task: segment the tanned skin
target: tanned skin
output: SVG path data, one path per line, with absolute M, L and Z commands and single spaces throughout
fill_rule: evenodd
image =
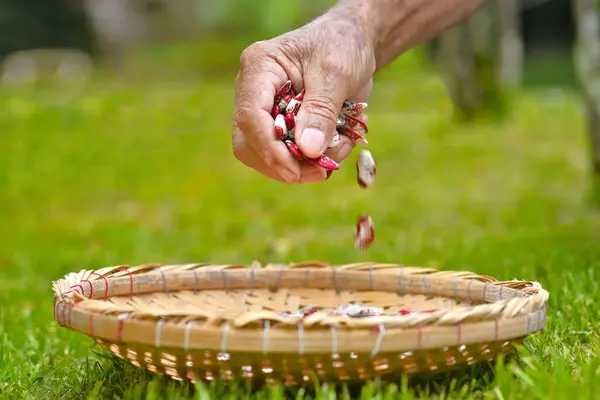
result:
M 289 153 L 284 143 L 275 138 L 270 112 L 276 90 L 290 78 L 296 89 L 304 88 L 306 92 L 296 123 L 296 144 L 306 156 L 314 158 L 324 154 L 339 162 L 348 157 L 355 145 L 346 137 L 342 137 L 342 143 L 331 150 L 326 148 L 335 131 L 335 121 L 345 100 L 367 101 L 371 91 L 373 74 L 407 50 L 437 36 L 448 28 L 464 20 L 483 4 L 485 0 L 341 0 L 323 15 L 302 27 L 269 40 L 257 42 L 245 49 L 240 58 L 240 68 L 235 84 L 235 112 L 232 139 L 234 154 L 238 160 L 268 177 L 284 183 L 320 182 L 330 177 L 323 168 L 295 160 Z

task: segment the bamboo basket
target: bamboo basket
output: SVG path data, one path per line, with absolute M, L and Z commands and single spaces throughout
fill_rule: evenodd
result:
M 545 328 L 549 293 L 534 281 L 503 281 L 465 271 L 439 271 L 434 269 L 377 263 L 361 263 L 333 266 L 320 262 L 262 266 L 255 262 L 251 266 L 210 264 L 118 266 L 69 274 L 54 283 L 54 316 L 60 325 L 91 337 L 104 348 L 139 367 L 180 380 L 228 380 L 240 378 L 264 382 L 280 381 L 291 385 L 310 382 L 315 378 L 322 382 L 363 380 L 390 375 L 439 372 L 487 361 L 507 352 L 528 335 Z M 389 315 L 409 308 L 413 314 L 356 318 L 319 311 L 305 318 L 281 314 L 309 304 L 326 308 L 355 303 L 383 308 Z

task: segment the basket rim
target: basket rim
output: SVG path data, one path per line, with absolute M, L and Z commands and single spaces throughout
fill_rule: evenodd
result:
M 301 263 L 260 265 L 256 261 L 249 265 L 181 264 L 145 264 L 133 267 L 125 265 L 107 267 L 97 271 L 83 270 L 65 275 L 63 279 L 53 282 L 55 297 L 55 318 L 61 325 L 100 340 L 143 343 L 149 346 L 237 351 L 253 351 L 264 346 L 268 320 L 269 352 L 290 352 L 290 342 L 302 343 L 302 352 L 326 353 L 333 350 L 372 351 L 375 345 L 379 351 L 407 351 L 417 348 L 438 348 L 449 343 L 473 343 L 515 339 L 543 329 L 546 323 L 548 294 L 538 282 L 516 280 L 504 281 L 467 271 L 448 271 L 397 264 L 366 262 L 333 266 L 316 260 Z M 333 290 L 371 290 L 454 298 L 478 304 L 447 310 L 409 315 L 356 318 L 333 316 L 318 312 L 306 318 L 283 316 L 274 311 L 252 311 L 237 315 L 210 316 L 163 309 L 147 309 L 126 304 L 114 304 L 104 300 L 118 296 L 145 294 L 166 294 L 180 290 L 249 290 L 300 288 L 309 286 L 316 289 Z M 323 340 L 330 342 L 335 331 L 336 345 L 322 345 Z

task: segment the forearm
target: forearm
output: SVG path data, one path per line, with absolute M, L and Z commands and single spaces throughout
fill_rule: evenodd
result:
M 335 18 L 347 18 L 363 27 L 373 44 L 378 70 L 391 62 L 399 55 L 409 49 L 435 37 L 448 28 L 470 16 L 486 0 L 341 0 L 328 12 Z

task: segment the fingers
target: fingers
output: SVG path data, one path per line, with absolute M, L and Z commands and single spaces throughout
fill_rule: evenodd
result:
M 300 183 L 315 183 L 324 181 L 327 177 L 328 173 L 329 172 L 320 167 L 315 166 L 311 164 L 301 165 L 302 175 L 301 173 Z
M 342 135 L 340 137 L 340 143 L 335 147 L 326 150 L 324 154 L 331 158 L 339 163 L 347 159 L 355 148 L 355 142 L 346 136 Z M 306 165 L 308 166 L 301 165 L 301 176 L 300 181 L 301 183 L 310 182 L 321 182 L 329 179 L 336 171 L 325 171 L 323 168 L 312 165 Z M 363 113 L 359 115 L 355 118 L 359 119 L 365 123 L 367 123 L 367 115 Z M 361 101 L 365 97 L 358 97 L 356 101 Z
M 239 161 L 268 177 L 277 181 L 290 183 L 307 182 L 319 182 L 329 178 L 331 174 L 322 168 L 302 161 L 298 162 L 290 153 L 286 145 L 276 138 L 271 111 L 275 94 L 288 78 L 286 70 L 279 65 L 275 58 L 269 56 L 268 44 L 256 43 L 244 51 L 240 60 L 240 71 L 236 77 L 234 130 L 232 134 L 234 154 Z M 305 66 L 302 71 L 302 84 L 306 92 L 296 120 L 295 140 L 301 152 L 309 158 L 317 158 L 324 153 L 337 162 L 341 162 L 350 155 L 354 147 L 353 141 L 343 135 L 339 145 L 331 149 L 326 149 L 336 131 L 336 120 L 346 99 L 357 102 L 366 100 L 372 88 L 372 79 L 358 91 L 346 83 L 357 80 L 339 72 L 339 61 L 332 56 L 312 66 Z
M 326 171 L 322 168 L 309 164 L 301 163 L 299 167 L 300 173 L 300 177 L 295 179 L 290 179 L 279 174 L 277 170 L 267 166 L 257 154 L 252 146 L 246 141 L 244 135 L 237 129 L 235 136 L 238 138 L 234 147 L 234 154 L 238 160 L 247 166 L 256 170 L 267 177 L 282 183 L 286 183 L 290 184 L 297 183 L 311 183 L 324 181 L 326 177 Z
M 264 161 L 256 152 L 247 140 L 245 135 L 236 127 L 233 134 L 233 153 L 236 158 L 245 165 L 256 170 L 262 174 L 270 178 L 283 183 L 294 183 L 298 181 L 298 177 L 296 176 L 291 177 L 283 175 L 276 169 L 269 167 Z
M 234 154 L 237 159 L 245 165 L 256 170 L 269 178 L 282 183 L 294 184 L 295 183 L 305 183 L 320 182 L 325 180 L 326 174 L 324 169 L 302 161 L 299 165 L 300 175 L 291 177 L 283 175 L 276 169 L 272 168 L 265 164 L 261 158 L 250 144 L 243 133 L 236 127 L 234 127 L 233 142 Z
M 345 160 L 350 155 L 353 150 L 355 146 L 354 142 L 350 139 L 344 135 L 340 135 L 340 143 L 335 147 L 327 150 L 324 155 L 326 155 L 334 160 L 339 163 Z
M 305 94 L 303 102 L 298 114 L 296 129 L 296 142 L 301 151 L 309 158 L 316 158 L 324 153 L 336 130 L 336 120 L 347 97 L 347 87 L 338 74 L 330 72 L 320 66 L 319 68 L 312 68 L 305 70 L 304 83 Z
M 236 145 L 234 137 L 234 151 L 240 152 L 242 158 L 253 164 L 252 168 L 261 168 L 260 172 L 265 174 L 266 170 L 273 169 L 280 178 L 287 182 L 298 182 L 301 173 L 298 163 L 291 155 L 284 144 L 275 138 L 273 120 L 270 114 L 276 89 L 282 85 L 287 78 L 282 70 L 275 68 L 269 61 L 262 58 L 259 50 L 251 50 L 255 53 L 242 56 L 241 69 L 236 79 L 235 102 L 235 125 L 242 133 L 248 145 L 254 149 L 253 157 L 248 156 L 245 148 L 236 150 Z M 241 138 L 237 138 L 238 144 Z
M 349 157 L 355 146 L 355 142 L 350 139 L 346 136 L 340 135 L 341 142 L 334 148 L 326 150 L 325 154 L 339 163 L 340 163 Z M 368 99 L 372 90 L 373 82 L 371 78 L 368 83 L 358 90 L 355 94 L 350 96 L 348 100 L 354 102 L 366 102 Z M 364 112 L 354 117 L 366 124 L 368 117 Z
M 373 89 L 373 77 L 368 82 L 357 91 L 351 94 L 347 100 L 357 103 L 358 102 L 368 102 L 370 96 Z M 360 114 L 363 115 L 365 114 Z M 367 121 L 362 121 L 365 122 Z

